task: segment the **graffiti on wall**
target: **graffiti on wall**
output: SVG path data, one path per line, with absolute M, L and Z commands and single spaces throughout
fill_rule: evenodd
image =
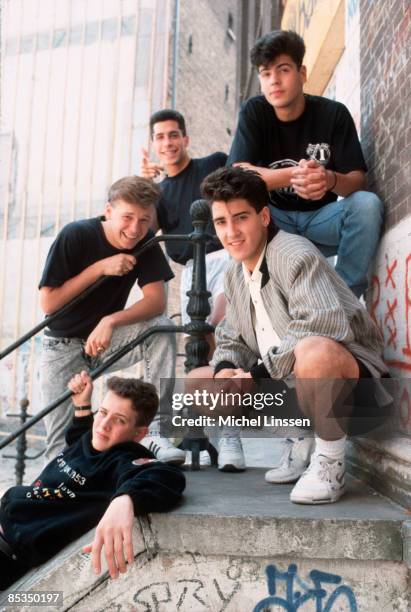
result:
M 300 578 L 297 573 L 297 565 L 291 563 L 285 572 L 279 571 L 275 565 L 268 565 L 266 569 L 269 597 L 262 600 L 256 605 L 253 612 L 268 612 L 272 606 L 279 606 L 289 612 L 297 612 L 307 602 L 315 602 L 317 612 L 328 612 L 340 610 L 342 605 L 351 612 L 357 612 L 357 603 L 353 591 L 349 586 L 341 584 L 342 580 L 341 576 L 313 569 L 309 574 L 309 582 Z M 278 589 L 283 587 L 284 596 L 279 595 Z
M 287 8 L 289 12 L 287 22 L 284 26 L 285 29 L 290 29 L 299 33 L 303 37 L 311 22 L 318 0 L 301 0 L 297 2 L 290 3 Z
M 377 269 L 377 273 L 373 276 L 372 283 L 373 295 L 370 314 L 379 328 L 384 340 L 384 355 L 387 365 L 397 370 L 411 372 L 411 251 L 400 255 L 385 252 L 384 257 Z

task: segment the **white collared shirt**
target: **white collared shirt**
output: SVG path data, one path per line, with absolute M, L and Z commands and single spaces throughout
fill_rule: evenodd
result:
M 251 275 L 244 263 L 242 265 L 245 282 L 249 289 L 252 303 L 252 315 L 253 325 L 256 335 L 257 343 L 262 357 L 267 354 L 268 350 L 279 345 L 281 341 L 273 327 L 270 319 L 264 306 L 261 294 L 261 288 L 262 274 L 260 270 L 265 254 L 266 244 Z

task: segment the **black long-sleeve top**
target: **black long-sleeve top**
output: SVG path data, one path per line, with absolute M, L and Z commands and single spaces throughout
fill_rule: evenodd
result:
M 112 499 L 127 493 L 133 501 L 135 515 L 169 510 L 180 501 L 185 485 L 185 478 L 181 469 L 157 461 L 149 450 L 137 443 L 129 442 L 118 444 L 103 452 L 94 450 L 91 444 L 91 434 L 92 416 L 73 418 L 73 423 L 66 433 L 67 447 L 45 467 L 36 481 L 29 486 L 14 486 L 7 491 L 1 500 L 0 521 L 5 537 L 18 557 L 30 566 L 34 566 L 47 560 L 72 541 L 78 538 L 96 525 L 103 515 Z

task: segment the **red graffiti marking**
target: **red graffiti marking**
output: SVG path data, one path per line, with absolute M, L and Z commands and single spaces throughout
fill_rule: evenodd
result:
M 375 289 L 376 287 L 376 296 L 371 305 L 370 314 L 371 317 L 377 326 L 382 336 L 383 336 L 383 332 L 381 322 L 377 318 L 376 311 L 379 305 L 380 301 L 381 290 L 380 281 L 378 276 L 372 276 L 372 290 L 374 295 Z
M 397 260 L 394 260 L 394 261 L 391 266 L 389 264 L 387 254 L 386 257 L 386 274 L 385 287 L 387 287 L 389 282 L 391 282 L 393 289 L 396 289 L 396 285 L 393 277 L 393 273 L 397 265 Z
M 401 369 L 409 371 L 411 371 L 411 363 L 403 362 L 405 361 L 395 360 L 391 360 L 385 359 L 385 363 L 389 366 L 397 369 Z
M 376 296 L 371 305 L 370 314 L 382 334 L 384 325 L 386 347 L 392 346 L 393 350 L 397 351 L 398 358 L 394 359 L 386 359 L 387 365 L 394 368 L 407 371 L 411 371 L 411 264 L 411 253 L 409 253 L 405 260 L 405 272 L 404 285 L 399 282 L 398 273 L 395 279 L 395 273 L 398 261 L 396 259 L 389 263 L 387 254 L 385 255 L 386 261 L 386 271 L 385 286 L 391 291 L 395 289 L 398 297 L 393 297 L 392 301 L 386 299 L 386 311 L 383 318 L 377 314 L 378 307 L 381 307 L 381 280 L 376 276 L 373 277 L 372 282 L 373 289 L 376 288 Z M 405 311 L 405 326 L 404 335 L 401 333 L 402 346 L 397 346 L 399 339 L 398 328 L 399 322 L 402 333 L 404 323 L 402 310 L 403 304 Z M 399 303 L 401 306 L 401 322 L 399 319 Z M 406 359 L 400 359 L 398 353 L 404 355 Z M 404 294 L 402 294 L 402 287 L 404 287 Z M 397 290 L 397 282 L 400 286 Z M 401 295 L 397 294 L 400 289 Z
M 387 306 L 387 311 L 384 318 L 384 323 L 389 333 L 389 338 L 387 343 L 387 347 L 388 346 L 392 345 L 395 351 L 397 347 L 396 341 L 397 333 L 397 328 L 395 316 L 395 311 L 398 305 L 398 301 L 396 297 L 392 304 L 387 298 L 386 302 Z M 388 323 L 390 318 L 392 322 L 392 327 Z
M 410 328 L 411 322 L 410 318 L 411 304 L 411 252 L 407 257 L 406 261 L 405 270 L 405 307 L 406 329 L 406 346 L 402 350 L 403 354 L 411 358 L 411 347 Z

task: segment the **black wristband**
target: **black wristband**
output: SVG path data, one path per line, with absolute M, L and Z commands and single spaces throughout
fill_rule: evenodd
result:
M 76 412 L 77 411 L 82 411 L 91 410 L 92 408 L 91 404 L 82 406 L 75 406 L 73 403 Z

